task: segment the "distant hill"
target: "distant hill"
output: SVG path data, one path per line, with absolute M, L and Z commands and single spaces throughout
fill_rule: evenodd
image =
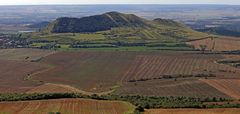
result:
M 167 39 L 171 38 L 190 39 L 204 37 L 206 34 L 198 32 L 193 30 L 181 23 L 176 22 L 172 20 L 166 19 L 162 19 L 158 18 L 153 20 L 147 20 L 143 18 L 137 16 L 133 14 L 125 14 L 117 12 L 110 12 L 100 15 L 96 15 L 87 17 L 79 18 L 75 18 L 65 17 L 59 18 L 49 24 L 44 30 L 44 32 L 51 33 L 95 33 L 101 31 L 105 31 L 104 35 L 111 38 L 118 38 L 145 39 L 143 40 L 150 39 Z
M 240 24 L 238 23 L 234 23 L 236 24 L 228 24 L 217 27 L 209 28 L 195 29 L 198 31 L 205 32 L 213 34 L 228 36 L 240 37 Z
M 94 32 L 106 30 L 110 30 L 111 28 L 118 27 L 122 27 L 126 26 L 131 27 L 140 27 L 147 26 L 146 22 L 147 21 L 143 19 L 136 16 L 137 15 L 129 14 L 124 14 L 116 12 L 110 12 L 108 13 L 104 13 L 106 14 L 92 16 L 80 18 L 73 18 L 65 17 L 59 18 L 55 21 L 51 23 L 48 29 L 52 32 L 55 33 L 67 33 L 72 32 L 70 33 L 76 32 L 74 33 L 85 32 Z
M 41 29 L 47 27 L 49 23 L 50 22 L 45 21 L 38 23 L 36 23 L 32 24 L 27 27 L 33 28 L 37 28 Z

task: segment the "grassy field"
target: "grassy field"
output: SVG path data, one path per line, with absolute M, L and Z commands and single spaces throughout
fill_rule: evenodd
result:
M 143 114 L 238 114 L 240 113 L 240 109 L 236 108 L 223 108 L 219 109 L 154 109 L 148 110 Z
M 29 101 L 9 102 L 4 102 L 0 103 L 0 114 L 49 114 L 50 112 L 54 113 L 59 112 L 62 114 L 126 114 L 130 113 L 134 111 L 134 106 L 129 103 L 125 102 L 117 101 L 100 101 L 96 100 L 80 99 L 59 99 L 57 100 L 49 100 L 33 101 Z

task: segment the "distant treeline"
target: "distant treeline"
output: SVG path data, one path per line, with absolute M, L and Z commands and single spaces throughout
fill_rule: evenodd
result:
M 91 95 L 85 95 L 78 93 L 43 93 L 23 94 L 17 93 L 15 94 L 0 94 L 0 101 L 13 101 L 34 100 L 52 99 L 69 98 L 84 98 L 100 100 L 116 100 L 129 102 L 141 109 L 141 107 L 146 109 L 151 108 L 227 108 L 240 108 L 240 104 L 230 104 L 228 103 L 224 104 L 218 103 L 220 104 L 207 104 L 207 102 L 231 102 L 231 100 L 223 98 L 219 98 L 215 97 L 211 98 L 208 97 L 204 98 L 182 97 L 170 97 L 150 96 L 130 95 L 103 95 L 99 96 L 95 94 Z
M 133 47 L 138 46 L 155 47 L 183 47 L 194 48 L 194 46 L 183 43 L 153 43 L 137 42 L 120 42 L 106 43 L 102 43 L 86 42 L 75 42 L 70 45 L 71 48 L 93 48 L 110 47 Z

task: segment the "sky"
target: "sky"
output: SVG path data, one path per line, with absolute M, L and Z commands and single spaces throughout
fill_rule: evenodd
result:
M 240 5 L 240 0 L 0 0 L 0 5 L 30 5 L 47 4 L 227 4 L 236 5 Z

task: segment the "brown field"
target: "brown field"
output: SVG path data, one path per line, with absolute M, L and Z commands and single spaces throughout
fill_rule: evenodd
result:
M 24 80 L 25 76 L 34 72 L 40 71 L 46 68 L 45 66 L 37 63 L 24 62 L 20 61 L 4 60 L 2 60 L 0 59 L 0 80 L 0 91 L 1 93 L 10 92 L 23 92 L 27 91 L 27 90 L 39 85 L 39 83 L 28 81 Z
M 54 67 L 45 72 L 39 74 L 34 76 L 34 79 L 41 80 L 48 83 L 57 83 L 61 84 L 70 85 L 86 91 L 95 92 L 108 91 L 116 86 L 121 77 L 128 68 L 131 62 L 134 58 L 133 54 L 129 53 L 119 52 L 59 52 L 61 53 L 54 54 L 47 57 L 42 61 L 42 63 L 49 64 Z
M 223 55 L 223 56 L 225 59 L 236 60 L 240 60 L 240 55 Z
M 0 114 L 47 114 L 50 112 L 59 112 L 62 114 L 123 114 L 129 112 L 133 112 L 134 108 L 134 106 L 129 103 L 125 102 L 117 101 L 101 101 L 97 100 L 79 99 L 59 99 L 57 100 L 53 100 L 33 101 L 29 101 L 9 102 L 4 102 L 0 103 Z
M 199 40 L 188 42 L 188 44 L 193 45 L 194 45 L 196 49 L 200 49 L 200 45 L 205 45 L 207 46 L 207 50 L 220 51 L 225 51 L 240 50 L 240 39 L 238 38 L 215 38 L 213 39 L 209 38 L 207 39 Z
M 229 98 L 229 96 L 219 91 L 213 87 L 199 80 L 199 77 L 177 78 L 175 82 L 174 79 L 156 79 L 164 75 L 189 75 L 206 73 L 207 74 L 211 73 L 217 76 L 211 78 L 227 78 L 236 77 L 240 74 L 238 69 L 225 65 L 216 64 L 215 61 L 224 58 L 220 55 L 207 55 L 197 54 L 165 53 L 122 52 L 59 52 L 43 59 L 40 63 L 48 64 L 54 67 L 46 71 L 33 76 L 33 79 L 44 81 L 46 83 L 56 83 L 62 85 L 68 85 L 73 88 L 77 88 L 78 90 L 66 88 L 66 86 L 57 87 L 54 85 L 49 86 L 43 85 L 29 91 L 36 92 L 60 91 L 60 87 L 62 91 L 79 91 L 87 94 L 91 93 L 109 91 L 116 89 L 115 93 L 120 94 L 138 94 L 149 95 L 172 96 L 201 96 L 222 97 Z M 138 80 L 140 79 L 152 79 L 145 81 L 141 81 L 134 83 L 128 81 L 132 80 Z
M 175 96 L 179 97 L 183 96 L 192 97 L 204 97 L 202 98 L 209 97 L 217 97 L 230 98 L 229 96 L 219 91 L 213 87 L 203 82 L 196 79 L 180 79 L 176 81 L 173 79 L 164 79 L 162 80 L 157 80 L 145 81 L 141 82 L 127 83 L 120 88 L 119 88 L 113 93 L 117 94 L 126 95 L 130 94 L 137 95 L 146 95 L 153 96 L 151 95 L 162 96 Z
M 32 49 L 24 49 L 21 48 L 17 49 L 0 49 L 0 59 L 9 60 L 20 60 L 29 61 L 39 59 L 39 58 L 47 56 L 56 53 L 53 51 L 48 50 Z
M 223 93 L 228 94 L 226 95 L 233 97 L 231 98 L 240 99 L 240 80 L 238 79 L 202 79 L 200 80 L 206 83 L 215 88 Z
M 186 54 L 182 53 L 156 52 L 86 52 L 82 51 L 80 52 L 63 52 L 53 53 L 46 56 L 39 62 L 21 61 L 23 59 L 13 60 L 0 59 L 0 64 L 4 64 L 0 69 L 1 74 L 0 79 L 0 88 L 1 92 L 25 92 L 32 93 L 37 92 L 41 93 L 52 92 L 80 92 L 86 94 L 98 93 L 103 94 L 109 93 L 115 91 L 116 94 L 134 94 L 149 95 L 172 96 L 178 96 L 221 97 L 229 98 L 231 97 L 236 98 L 198 79 L 203 79 L 206 77 L 193 77 L 197 74 L 214 74 L 214 77 L 207 77 L 211 79 L 229 79 L 234 78 L 238 79 L 240 74 L 239 69 L 226 65 L 218 64 L 214 61 L 225 58 L 220 55 L 208 55 L 188 53 Z M 165 75 L 178 76 L 193 76 L 191 77 L 179 77 L 167 79 L 162 77 Z M 138 81 L 142 79 L 149 79 L 144 81 Z M 132 80 L 138 80 L 135 82 L 128 82 Z
M 240 113 L 240 109 L 238 108 L 222 108 L 218 109 L 152 109 L 148 110 L 143 114 L 238 114 Z
M 60 84 L 56 84 L 46 83 L 44 84 L 39 86 L 31 89 L 28 91 L 26 92 L 29 93 L 78 93 L 83 92 L 78 89 L 67 85 Z
M 214 62 L 217 60 L 219 60 L 223 58 L 222 56 L 218 55 L 212 55 L 192 54 L 157 54 L 155 55 L 137 55 L 131 66 L 128 70 L 124 75 L 122 79 L 123 83 L 124 82 L 131 80 L 135 80 L 153 78 L 158 78 L 163 76 L 161 75 L 186 75 L 199 74 L 208 73 L 215 74 L 218 76 L 229 76 L 238 75 L 239 71 L 238 69 L 225 65 L 221 65 Z

